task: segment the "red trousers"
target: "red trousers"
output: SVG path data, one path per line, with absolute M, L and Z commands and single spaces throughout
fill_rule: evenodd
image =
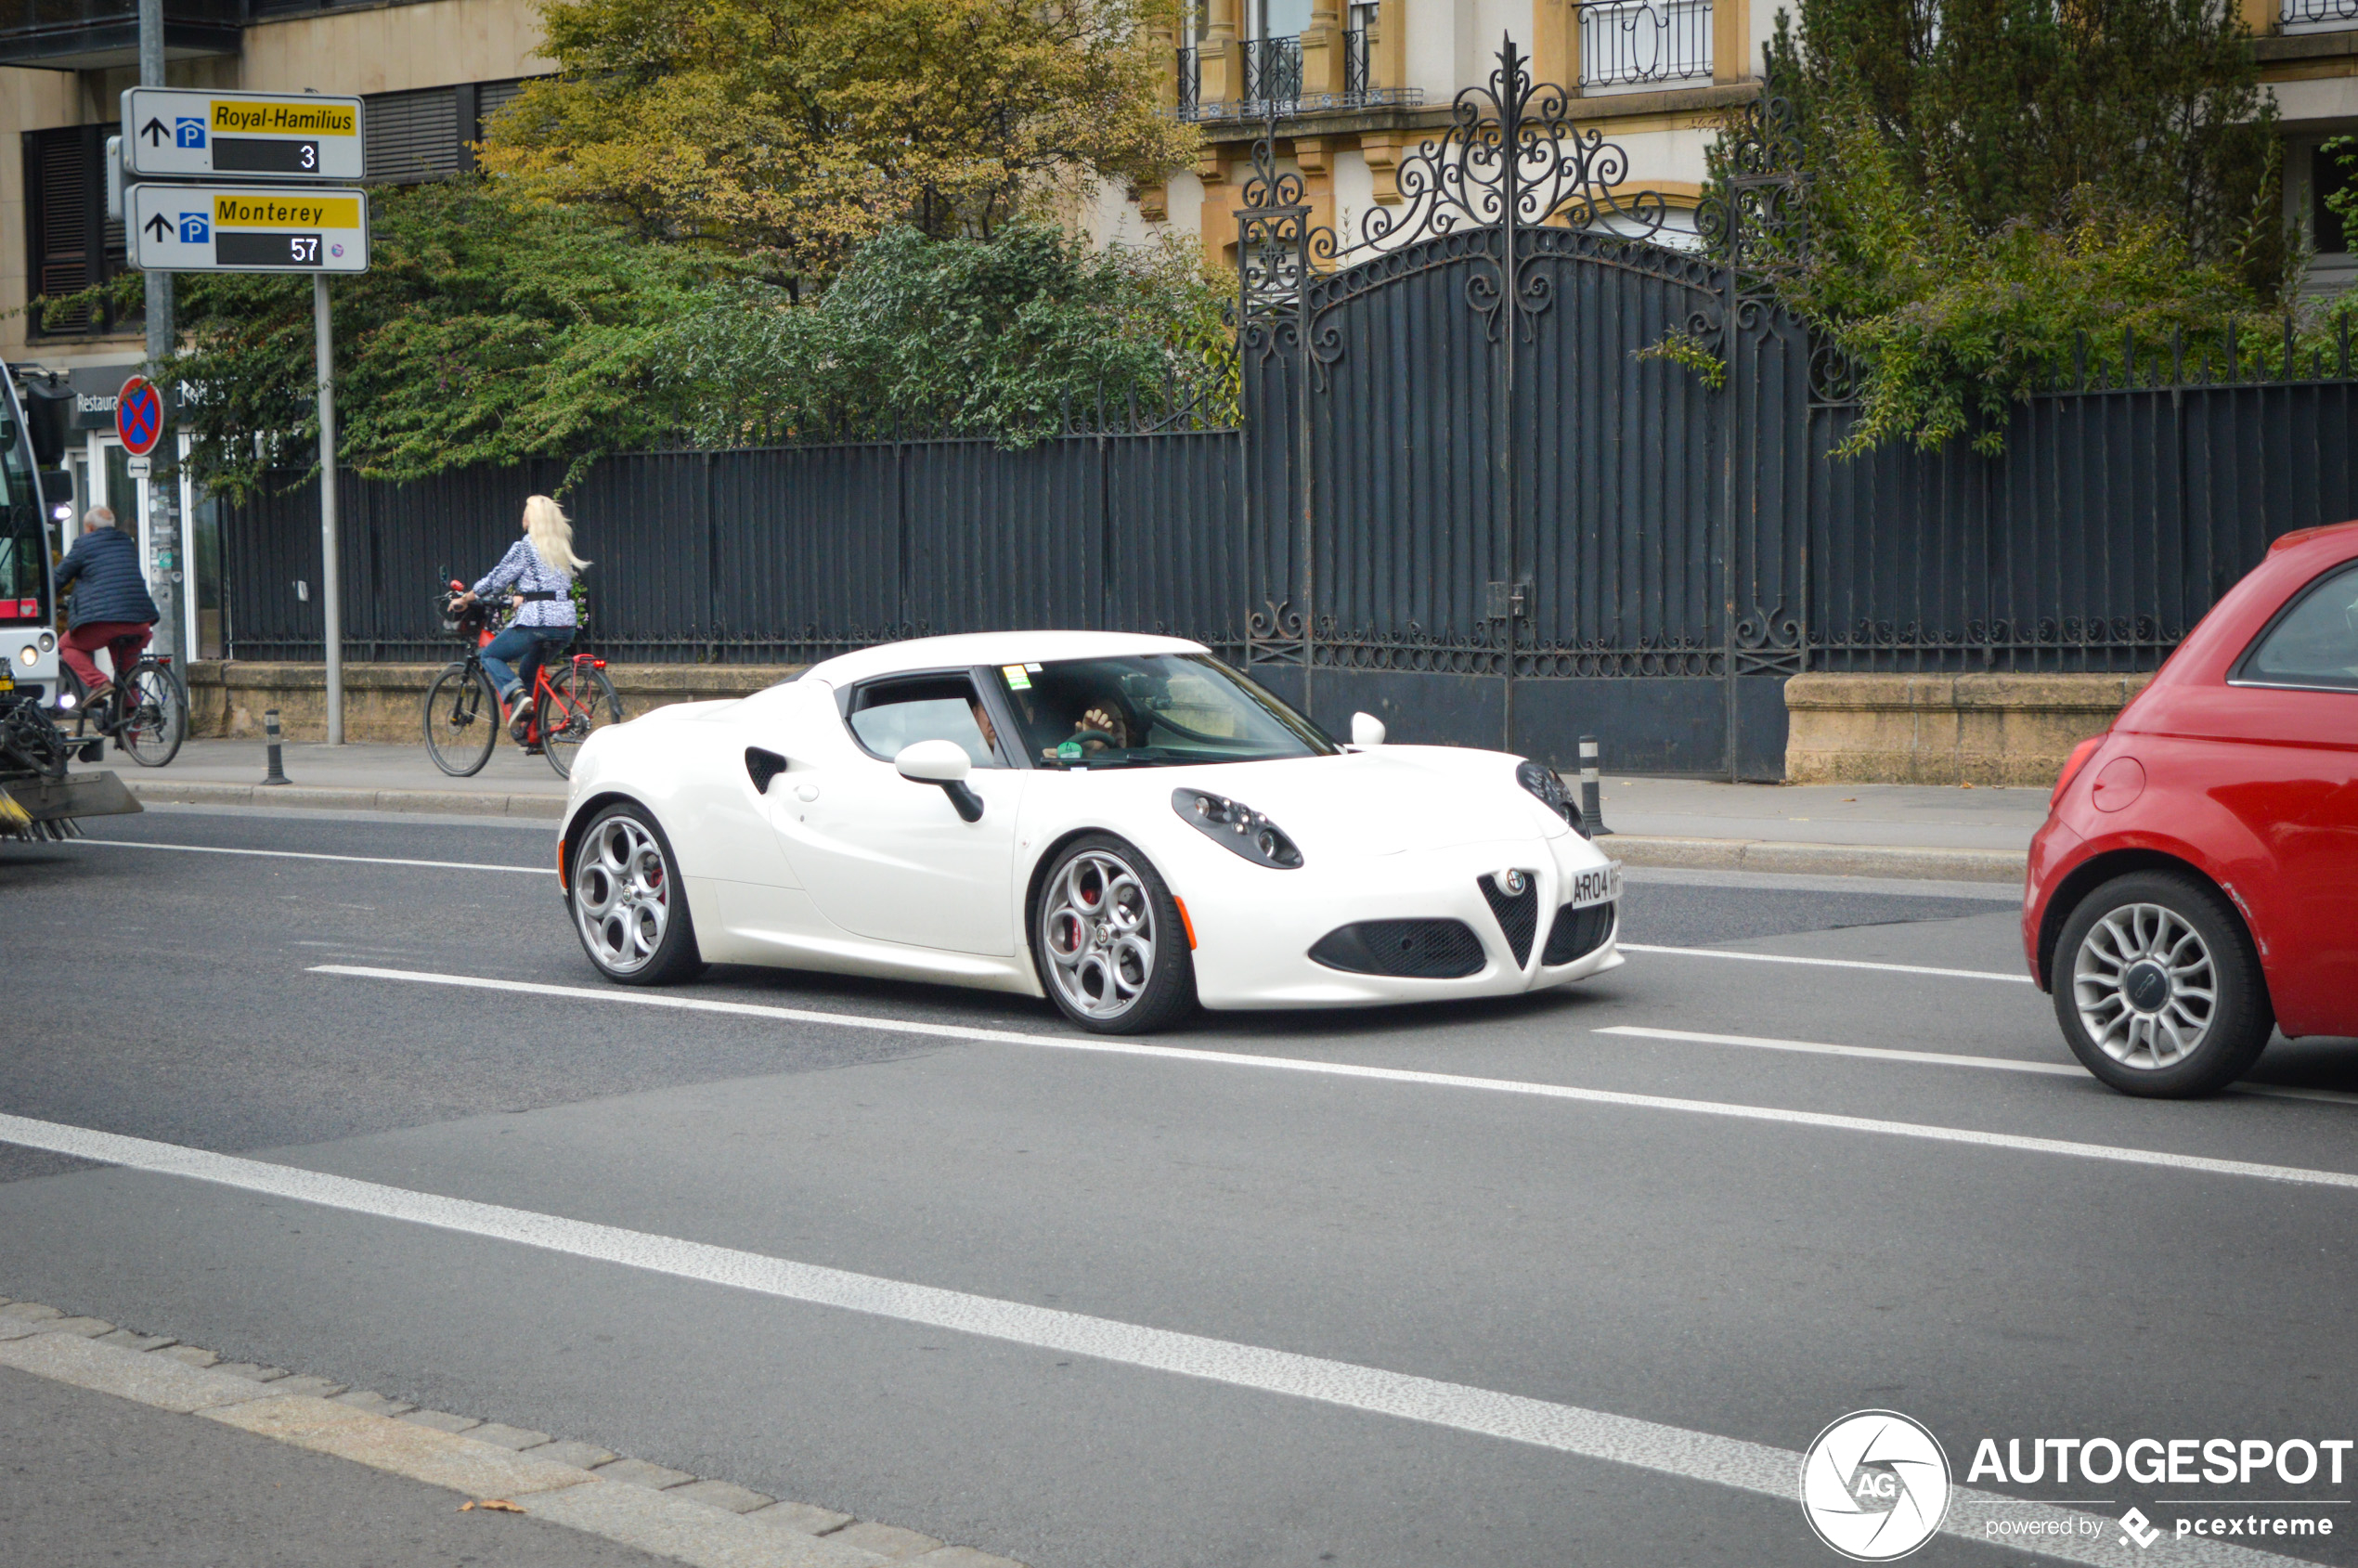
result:
M 141 623 L 92 622 L 69 631 L 62 641 L 62 658 L 88 690 L 94 689 L 105 679 L 91 656 L 102 648 L 109 650 L 117 679 L 128 672 L 150 640 L 150 627 Z

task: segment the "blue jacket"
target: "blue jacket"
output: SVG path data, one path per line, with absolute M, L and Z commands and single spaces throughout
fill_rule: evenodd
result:
M 118 527 L 101 527 L 85 532 L 75 542 L 55 575 L 58 593 L 74 585 L 68 627 L 75 629 L 91 623 L 134 623 L 152 626 L 161 616 L 145 585 L 139 564 L 137 542 Z

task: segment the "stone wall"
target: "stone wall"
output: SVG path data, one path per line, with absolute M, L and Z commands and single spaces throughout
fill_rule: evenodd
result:
M 260 736 L 266 709 L 279 709 L 284 736 L 292 741 L 323 741 L 326 737 L 325 667 L 314 664 L 201 661 L 188 667 L 192 734 L 217 737 Z M 346 740 L 422 744 L 422 704 L 427 689 L 445 665 L 350 664 L 344 667 Z M 616 665 L 607 667 L 627 717 L 673 703 L 742 696 L 778 682 L 798 667 Z
M 1786 783 L 1881 783 L 2050 786 L 2077 742 L 2105 730 L 2121 707 L 2151 680 L 2151 675 L 2047 675 L 1995 674 L 1963 676 L 1804 674 L 1786 682 L 1789 726 Z

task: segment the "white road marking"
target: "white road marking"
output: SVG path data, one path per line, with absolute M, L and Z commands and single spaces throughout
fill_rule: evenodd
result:
M 1338 1361 L 784 1260 L 734 1249 L 414 1190 L 68 1125 L 0 1114 L 0 1141 L 110 1164 L 520 1245 L 760 1294 L 1419 1422 L 1795 1501 L 1802 1456 L 1795 1451 L 1561 1404 Z M 1990 1519 L 2054 1523 L 2070 1534 L 2007 1537 L 2012 1549 L 2109 1568 L 2130 1561 L 2105 1535 L 2080 1536 L 2080 1514 L 1961 1487 L 1955 1489 L 1943 1531 L 1968 1540 L 1985 1540 Z M 2201 1568 L 2284 1568 L 2291 1560 L 2218 1544 L 2188 1542 L 2136 1557 L 2138 1562 Z
M 1863 970 L 2032 984 L 2029 975 L 2022 974 L 1767 953 L 1720 949 L 1706 949 L 1622 943 L 1617 950 L 1624 952 L 1720 959 Z
M 1147 1044 L 1087 1036 L 1043 1036 L 1009 1030 L 660 994 L 622 988 L 596 989 L 359 965 L 321 965 L 309 973 L 497 991 L 518 994 L 779 1020 L 957 1040 L 1472 1090 L 1867 1134 L 2356 1190 L 2358 1173 L 2290 1167 L 1895 1121 L 1317 1060 Z
M 2091 1076 L 2078 1064 L 2037 1062 L 1989 1056 L 1889 1048 L 1881 1048 L 1632 1026 L 1609 1026 L 1591 1030 L 1592 1033 L 1872 1059 L 1902 1063 L 1949 1066 L 2087 1079 Z M 2358 1106 L 2358 1093 L 2246 1082 L 2235 1085 L 2226 1093 Z
M 265 849 L 77 838 L 71 843 L 181 852 L 212 853 L 424 868 L 546 875 L 556 875 L 554 868 L 461 862 Z

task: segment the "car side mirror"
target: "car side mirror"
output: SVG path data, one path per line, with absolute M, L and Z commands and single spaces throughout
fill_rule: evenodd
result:
M 1362 711 L 1353 714 L 1351 729 L 1352 744 L 1356 747 L 1368 748 L 1380 746 L 1385 743 L 1387 732 L 1385 724 L 1373 715 Z
M 936 784 L 941 788 L 961 818 L 967 823 L 978 821 L 985 808 L 980 797 L 965 781 L 972 768 L 971 759 L 964 747 L 950 740 L 937 739 L 913 743 L 896 754 L 895 767 L 903 778 L 914 783 Z

